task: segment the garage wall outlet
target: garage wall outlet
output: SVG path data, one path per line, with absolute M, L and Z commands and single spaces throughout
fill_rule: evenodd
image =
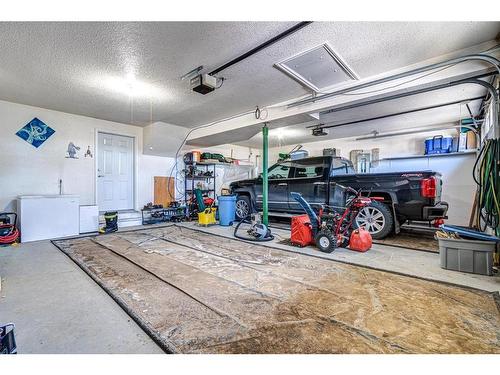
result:
M 209 75 L 210 74 L 200 74 L 190 80 L 190 86 L 193 91 L 200 93 L 204 95 L 215 90 L 217 86 L 217 78 Z

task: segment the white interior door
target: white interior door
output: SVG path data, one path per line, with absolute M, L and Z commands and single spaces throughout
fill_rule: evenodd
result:
M 98 166 L 97 175 L 97 196 L 99 211 L 121 210 L 134 209 L 134 204 L 133 200 L 134 195 L 133 166 L 134 139 L 130 137 L 115 135 L 104 133 L 98 133 L 97 166 Z

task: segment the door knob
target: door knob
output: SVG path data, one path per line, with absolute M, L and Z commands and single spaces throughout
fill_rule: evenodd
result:
M 99 175 L 96 177 L 104 177 L 104 175 Z

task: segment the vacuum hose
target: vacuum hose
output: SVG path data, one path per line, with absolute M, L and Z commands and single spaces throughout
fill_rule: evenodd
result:
M 473 177 L 478 186 L 478 192 L 476 209 L 477 221 L 479 229 L 484 232 L 488 226 L 493 229 L 496 236 L 500 236 L 500 176 L 499 178 L 500 167 L 499 163 L 500 157 L 500 139 L 489 139 L 484 142 L 474 166 L 473 171 Z
M 248 215 L 244 220 L 239 221 L 234 230 L 233 236 L 236 238 L 247 241 L 263 242 L 272 240 L 275 238 L 270 231 L 266 226 L 262 224 L 258 224 L 263 232 L 257 233 L 256 229 L 250 230 L 249 232 L 253 231 L 254 233 L 252 237 L 248 236 L 242 236 L 237 234 L 238 230 L 242 223 L 246 223 L 252 225 L 252 223 L 249 219 L 252 215 Z

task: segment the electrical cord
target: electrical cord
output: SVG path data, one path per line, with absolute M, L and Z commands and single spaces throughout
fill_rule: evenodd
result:
M 426 77 L 440 72 L 453 67 L 461 63 L 458 61 L 457 63 L 450 65 L 444 67 L 438 70 L 429 72 L 429 73 L 423 75 L 406 81 L 395 85 L 379 89 L 357 93 L 347 93 L 339 94 L 339 96 L 353 96 L 376 93 L 401 86 L 421 79 Z M 498 44 L 488 49 L 484 50 L 479 53 L 489 52 L 498 48 L 500 44 Z M 333 93 L 331 92 L 317 92 L 314 94 L 319 94 L 323 95 Z
M 267 108 L 260 109 L 257 105 L 255 112 L 254 113 L 255 119 L 260 120 L 266 120 L 268 116 L 268 112 Z M 265 117 L 263 117 L 262 113 L 265 113 Z
M 218 89 L 222 87 L 224 83 L 225 79 L 224 77 L 220 77 L 221 82 L 219 86 L 216 87 L 216 89 Z
M 260 108 L 257 105 L 256 111 L 255 109 L 254 115 L 256 119 L 259 119 L 261 114 Z
M 187 140 L 191 133 L 197 130 L 213 126 L 222 122 L 245 116 L 251 114 L 255 115 L 257 110 L 252 110 L 246 112 L 235 115 L 229 117 L 196 127 L 192 129 L 187 133 L 176 152 L 175 157 L 174 164 L 171 170 L 170 176 L 174 175 L 177 182 L 178 176 L 181 174 L 178 168 L 178 162 L 179 154 L 182 148 L 185 144 Z M 256 119 L 265 120 L 268 116 L 268 108 L 273 108 L 286 107 L 282 104 L 275 104 L 261 109 L 257 107 L 259 115 Z M 185 199 L 185 193 L 179 190 L 177 184 L 178 183 L 174 183 L 175 189 L 181 198 L 181 199 Z M 170 189 L 170 184 L 167 187 L 167 193 L 172 196 Z M 266 116 L 262 119 L 262 112 L 265 112 Z
M 223 119 L 219 120 L 190 129 L 179 146 L 175 154 L 174 160 L 174 164 L 170 172 L 170 176 L 175 176 L 175 180 L 174 184 L 175 188 L 181 199 L 185 198 L 186 194 L 179 190 L 177 183 L 178 177 L 180 173 L 178 166 L 178 162 L 179 154 L 182 148 L 185 144 L 188 138 L 194 131 L 210 127 L 222 122 L 230 120 L 248 115 L 254 113 L 254 110 L 242 113 Z M 174 196 L 170 190 L 170 185 L 167 185 L 167 192 L 170 196 Z
M 355 96 L 360 95 L 371 94 L 380 92 L 399 87 L 400 86 L 416 81 L 426 77 L 440 72 L 450 68 L 458 64 L 459 63 L 455 63 L 455 64 L 450 65 L 440 69 L 439 70 L 430 72 L 415 78 L 390 86 L 379 89 L 378 89 L 367 91 L 356 93 L 344 93 L 338 95 L 340 96 Z M 330 92 L 318 92 L 318 94 L 330 94 Z

